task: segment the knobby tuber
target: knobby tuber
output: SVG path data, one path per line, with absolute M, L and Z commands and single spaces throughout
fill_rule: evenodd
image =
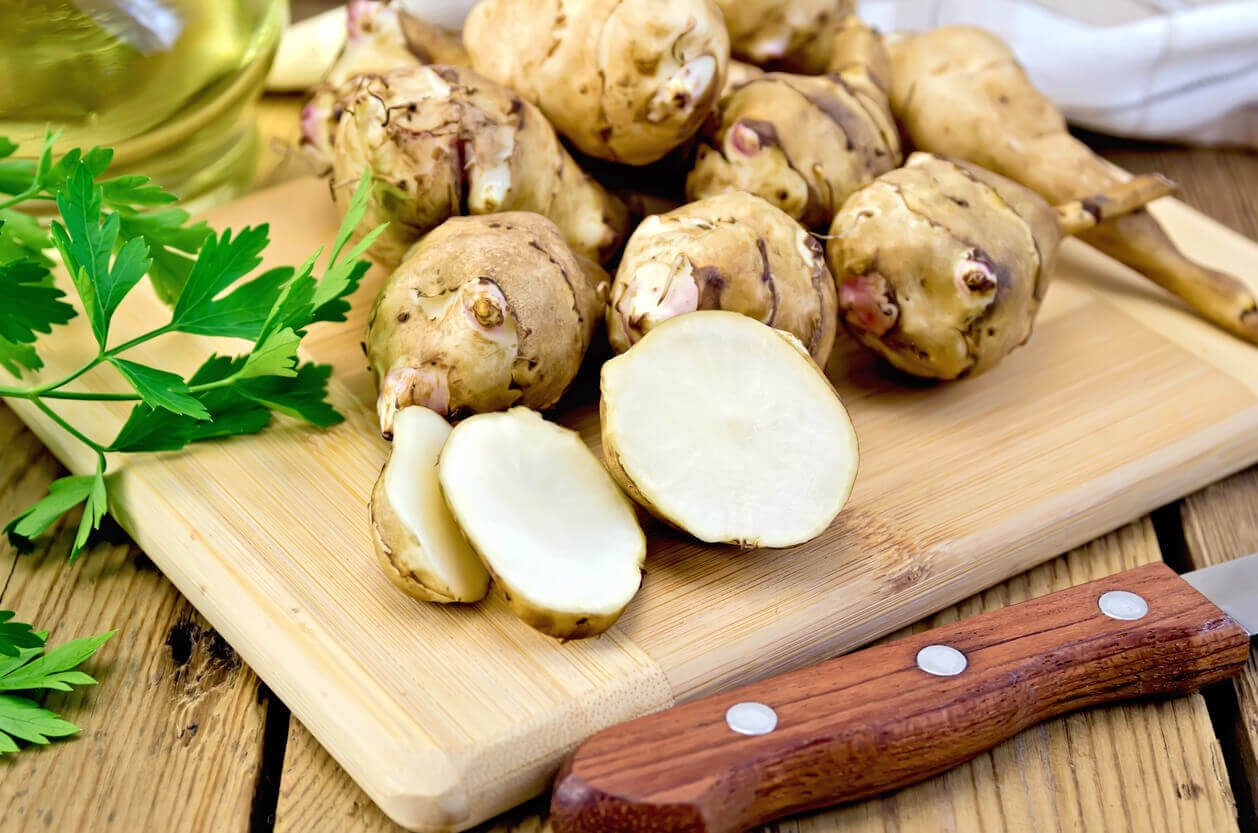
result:
M 837 303 L 834 279 L 827 268 L 821 245 L 793 219 L 755 195 L 731 191 L 688 204 L 668 213 L 647 217 L 630 237 L 613 283 L 607 311 L 609 338 L 616 351 L 625 351 L 663 321 L 696 310 L 728 310 L 746 315 L 798 337 L 816 361 L 824 366 L 833 346 L 837 328 Z
M 858 457 L 856 434 L 837 393 L 795 337 L 730 311 L 701 311 L 669 320 L 647 334 L 637 346 L 603 365 L 601 380 L 602 444 L 608 469 L 627 492 L 654 515 L 705 542 L 783 548 L 805 542 L 825 530 L 845 504 L 856 476 Z
M 508 212 L 494 215 L 450 219 L 422 239 L 386 281 L 371 312 L 366 341 L 367 357 L 378 384 L 378 410 L 382 433 L 389 435 L 398 410 L 420 404 L 444 416 L 501 410 L 517 404 L 541 410 L 554 405 L 573 380 L 599 323 L 608 289 L 608 277 L 596 264 L 571 252 L 553 223 L 536 214 Z
M 393 437 L 390 456 L 373 491 L 369 509 L 377 556 L 389 580 L 409 595 L 422 600 L 443 603 L 480 601 L 488 592 L 489 574 L 464 536 L 446 504 L 438 480 L 438 458 L 451 429 L 446 420 L 427 408 L 409 406 L 398 413 L 393 421 Z
M 838 281 L 840 318 L 856 339 L 908 374 L 945 381 L 986 371 L 1029 338 L 1036 313 L 1047 289 L 1057 250 L 1063 235 L 1080 232 L 1171 192 L 1171 184 L 1158 176 L 1139 177 L 1117 184 L 1088 199 L 1054 208 L 1030 189 L 970 163 L 915 152 L 904 167 L 888 173 L 854 194 L 836 215 L 827 244 L 827 259 Z
M 730 34 L 731 50 L 734 55 L 752 63 L 805 74 L 820 74 L 829 68 L 834 35 L 841 21 L 853 12 L 856 5 L 855 0 L 717 0 Z
M 734 190 L 748 191 L 764 198 L 809 227 L 826 227 L 849 194 L 902 163 L 898 134 L 886 97 L 887 58 L 878 36 L 853 15 L 842 22 L 834 39 L 832 75 L 812 76 L 775 73 L 754 77 L 729 92 L 719 103 L 717 115 L 703 131 L 694 166 L 685 186 L 691 200 Z
M 530 626 L 555 638 L 572 639 L 599 635 L 614 623 L 639 589 L 647 544 L 633 507 L 577 432 L 549 423 L 528 409 L 514 408 L 506 412 L 473 416 L 456 426 L 445 444 L 439 463 L 440 484 L 450 508 L 514 613 Z
M 1125 176 L 1069 134 L 1062 114 L 1034 87 L 1006 45 L 991 33 L 968 27 L 948 27 L 920 35 L 889 40 L 888 48 L 892 62 L 892 107 L 916 147 L 931 152 L 963 158 L 1020 182 L 1057 204 L 1106 190 L 1123 180 Z M 1198 264 L 1182 253 L 1152 215 L 1142 210 L 1101 225 L 1082 234 L 1080 238 L 1136 270 L 1179 297 L 1218 326 L 1250 342 L 1258 343 L 1258 299 L 1247 285 L 1235 277 Z
M 554 220 L 573 249 L 587 257 L 606 260 L 616 252 L 628 220 L 624 205 L 583 172 L 563 148 L 552 128 L 538 110 L 507 89 L 468 70 L 442 65 L 406 67 L 378 75 L 357 75 L 340 88 L 338 101 L 329 116 L 333 164 L 332 194 L 339 205 L 346 203 L 366 165 L 375 181 L 373 194 L 358 230 L 363 233 L 386 221 L 390 225 L 372 247 L 371 255 L 385 266 L 396 265 L 409 245 L 450 216 L 517 210 L 534 211 Z
M 729 40 L 718 9 L 711 0 L 484 0 L 471 10 L 463 34 L 474 67 L 481 73 L 518 91 L 525 99 L 536 104 L 561 133 L 585 153 L 595 157 L 632 164 L 646 164 L 659 159 L 691 137 L 712 110 L 723 85 L 729 54 Z

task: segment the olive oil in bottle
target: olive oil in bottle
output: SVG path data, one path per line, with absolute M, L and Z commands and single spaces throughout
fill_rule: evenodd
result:
M 206 202 L 228 198 L 248 185 L 258 153 L 250 108 L 261 88 L 288 13 L 285 0 L 0 0 L 0 134 L 19 142 L 21 154 L 37 155 L 46 127 L 62 131 L 57 150 L 97 145 L 115 147 L 115 170 L 150 175 L 185 198 Z

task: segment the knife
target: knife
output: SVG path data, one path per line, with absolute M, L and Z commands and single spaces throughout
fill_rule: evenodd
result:
M 559 774 L 552 797 L 551 822 L 556 833 L 738 833 L 786 815 L 883 793 L 945 771 L 1048 719 L 1078 709 L 1137 697 L 1184 694 L 1239 673 L 1247 661 L 1251 638 L 1258 630 L 1258 553 L 1181 576 L 1162 563 L 1148 565 L 636 719 L 595 734 L 572 754 Z

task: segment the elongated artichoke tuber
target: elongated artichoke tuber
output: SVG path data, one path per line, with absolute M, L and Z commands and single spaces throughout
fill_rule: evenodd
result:
M 855 10 L 855 0 L 717 0 L 729 31 L 732 54 L 749 62 L 806 74 L 818 74 L 826 71 L 830 64 L 833 39 L 841 21 Z
M 614 280 L 607 312 L 610 342 L 618 352 L 623 352 L 664 320 L 700 309 L 720 309 L 741 313 L 798 337 L 815 360 L 824 366 L 833 346 L 837 327 L 835 283 L 825 263 L 822 247 L 798 223 L 757 196 L 734 191 L 692 203 L 665 214 L 648 217 L 631 236 Z
M 509 212 L 491 216 L 452 218 L 422 239 L 385 283 L 371 313 L 366 342 L 367 357 L 379 386 L 378 410 L 383 434 L 390 435 L 396 412 L 411 405 L 423 405 L 446 417 L 501 410 L 517 404 L 541 410 L 552 406 L 570 385 L 592 340 L 607 293 L 607 276 L 596 264 L 571 252 L 553 223 L 537 214 Z
M 585 153 L 603 159 L 640 165 L 656 161 L 691 137 L 712 110 L 724 81 L 729 54 L 729 40 L 718 8 L 709 0 L 516 0 L 484 0 L 473 9 L 465 24 L 464 39 L 477 71 L 518 91 L 525 99 L 538 105 L 559 131 Z
M 1125 176 L 1068 133 L 1062 114 L 1032 84 L 1006 45 L 991 33 L 968 27 L 948 27 L 924 34 L 892 40 L 887 44 L 892 62 L 891 98 L 893 109 L 914 144 L 922 150 L 963 158 L 1010 177 L 1056 204 L 1100 192 L 1122 181 Z M 1151 214 L 1141 211 L 1104 224 L 1082 235 L 1083 240 L 1136 270 L 1179 297 L 1213 323 L 1247 341 L 1258 344 L 1258 299 L 1247 285 L 1235 277 L 1198 264 L 1182 253 Z
M 906 373 L 945 381 L 984 372 L 1028 339 L 1048 285 L 1057 250 L 1063 235 L 1081 231 L 1169 193 L 1172 186 L 1160 177 L 1138 177 L 1082 202 L 1052 207 L 1031 190 L 967 162 L 916 153 L 904 167 L 884 175 L 852 196 L 834 219 L 826 255 L 837 279 L 840 316 L 852 335 Z
M 380 75 L 358 76 L 343 86 L 332 114 L 333 198 L 345 204 L 366 165 L 377 183 L 359 230 L 364 232 L 386 221 L 391 225 L 372 248 L 371 255 L 385 266 L 396 265 L 409 245 L 450 216 L 517 210 L 534 211 L 554 220 L 573 249 L 589 258 L 606 259 L 616 252 L 628 220 L 624 205 L 580 170 L 538 110 L 505 88 L 466 69 L 437 65 L 403 68 Z
M 752 78 L 722 97 L 717 116 L 703 132 L 694 167 L 686 182 L 687 195 L 693 200 L 737 189 L 757 194 L 810 227 L 826 227 L 846 198 L 858 188 L 902 163 L 898 133 L 890 113 L 885 92 L 886 56 L 877 35 L 853 16 L 844 21 L 835 40 L 834 75 L 810 76 L 774 73 Z

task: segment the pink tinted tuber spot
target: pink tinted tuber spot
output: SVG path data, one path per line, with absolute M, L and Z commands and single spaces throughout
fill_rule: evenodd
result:
M 312 102 L 303 107 L 300 120 L 302 136 L 306 142 L 317 145 L 319 144 L 323 126 L 326 121 L 328 114 L 327 110 L 317 106 Z
M 882 336 L 894 326 L 898 318 L 898 307 L 891 298 L 885 279 L 877 273 L 862 275 L 847 275 L 839 285 L 839 303 L 847 321 L 853 326 L 877 336 Z
M 739 119 L 730 129 L 730 144 L 735 150 L 744 155 L 749 156 L 756 154 L 761 150 L 760 136 Z
M 368 31 L 374 18 L 381 10 L 385 4 L 376 0 L 350 0 L 347 4 L 347 36 L 350 41 L 360 40 Z
M 381 382 L 377 404 L 377 408 L 382 434 L 387 438 L 391 438 L 394 418 L 399 411 L 409 406 L 424 406 L 443 416 L 448 416 L 450 400 L 447 370 L 429 365 L 418 368 L 406 367 L 392 369 Z

